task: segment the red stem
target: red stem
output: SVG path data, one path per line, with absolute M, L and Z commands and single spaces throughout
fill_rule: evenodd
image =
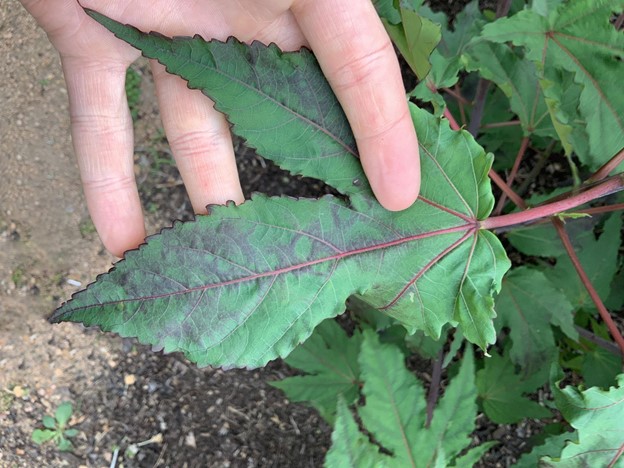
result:
M 601 180 L 605 178 L 623 162 L 624 162 L 624 148 L 623 148 L 591 176 L 587 179 L 586 183 L 589 183 Z
M 491 179 L 518 207 L 525 209 L 527 206 L 523 199 L 513 191 L 497 173 L 491 168 L 488 174 Z
M 443 112 L 444 117 L 449 121 L 450 126 L 452 130 L 460 130 L 461 127 L 460 127 L 448 108 L 445 107 L 444 111 Z
M 525 136 L 522 141 L 511 171 L 506 181 L 506 186 L 510 188 L 514 181 L 518 171 L 521 162 L 525 154 L 529 144 L 529 137 Z M 504 207 L 507 198 L 506 193 L 503 193 L 499 200 L 494 213 L 495 215 L 499 215 L 502 211 Z
M 491 217 L 480 222 L 480 227 L 488 230 L 504 227 L 526 223 L 542 218 L 552 216 L 567 211 L 596 199 L 619 191 L 624 190 L 624 174 L 623 172 L 585 190 L 573 192 L 574 194 L 564 199 L 545 204 L 519 212 L 500 216 Z M 524 205 L 524 202 L 518 206 Z
M 552 221 L 557 231 L 579 277 L 584 286 L 588 292 L 592 300 L 598 309 L 601 317 L 607 326 L 612 336 L 620 349 L 624 354 L 624 338 L 618 329 L 610 314 L 603 303 L 584 270 L 580 262 L 568 235 L 565 229 L 564 223 L 559 219 L 554 218 Z
M 616 20 L 614 24 L 615 28 L 615 29 L 619 31 L 624 25 L 624 13 L 621 13 Z
M 590 208 L 577 211 L 580 213 L 584 213 L 590 215 L 606 213 L 615 211 L 624 210 L 624 203 L 616 204 Z

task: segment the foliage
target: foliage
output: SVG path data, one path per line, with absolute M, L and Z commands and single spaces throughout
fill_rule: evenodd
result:
M 332 438 L 332 447 L 327 457 L 326 466 L 465 466 L 476 460 L 495 443 L 491 442 L 470 449 L 467 453 L 459 456 L 471 443 L 470 434 L 474 429 L 477 410 L 476 397 L 477 391 L 474 379 L 474 364 L 471 350 L 467 351 L 462 361 L 457 375 L 449 384 L 431 420 L 426 422 L 426 404 L 422 384 L 405 367 L 403 361 L 405 357 L 396 345 L 380 343 L 377 335 L 370 330 L 364 330 L 359 358 L 363 380 L 362 391 L 366 403 L 356 409 L 364 427 L 379 445 L 372 444 L 359 430 L 343 398 L 339 399 L 335 429 Z
M 615 173 L 622 163 L 624 102 L 618 80 L 624 73 L 624 34 L 613 25 L 623 23 L 624 0 L 534 0 L 529 4 L 502 2 L 497 14 L 480 10 L 475 0 L 450 23 L 444 14 L 433 12 L 419 0 L 374 0 L 374 4 L 395 44 L 421 82 L 408 95 L 433 106 L 433 114 L 412 104 L 410 110 L 419 139 L 423 178 L 420 198 L 408 211 L 388 213 L 376 202 L 358 160 L 354 139 L 344 114 L 310 50 L 284 53 L 274 45 L 244 44 L 232 37 L 225 42 L 147 34 L 90 11 L 93 18 L 211 98 L 231 123 L 233 133 L 286 170 L 325 181 L 342 195 L 312 200 L 254 196 L 242 205 L 212 206 L 210 214 L 155 235 L 56 311 L 51 321 L 77 321 L 138 339 L 168 352 L 180 351 L 197 364 L 257 368 L 280 356 L 304 374 L 273 383 L 295 401 L 308 402 L 334 427 L 327 466 L 473 466 L 493 444 L 470 445 L 479 408 L 492 425 L 532 419 L 555 422 L 552 433 L 531 442 L 517 465 L 619 466 L 624 442 L 621 426 L 624 339 L 611 315 L 624 307 L 621 199 L 624 175 Z M 540 190 L 526 201 L 509 189 L 524 190 L 515 180 L 520 166 L 528 188 L 549 159 L 558 156 L 549 167 L 564 166 L 557 191 Z M 428 395 L 404 359 L 419 359 L 431 367 Z M 348 335 L 332 318 L 344 311 L 347 300 L 355 330 Z M 506 193 L 495 204 L 488 176 Z M 489 358 L 475 362 L 469 341 L 476 344 Z M 560 368 L 575 385 L 560 389 Z M 494 160 L 496 170 L 508 171 L 506 182 L 491 169 Z M 501 239 L 517 263 L 512 269 Z M 587 206 L 602 196 L 602 206 Z M 505 201 L 510 196 L 519 209 Z
M 35 429 L 32 434 L 32 440 L 37 444 L 42 444 L 50 441 L 54 442 L 60 451 L 72 451 L 73 447 L 70 439 L 78 435 L 78 429 L 67 428 L 68 424 L 73 412 L 73 408 L 71 402 L 63 402 L 57 408 L 53 417 L 46 414 L 42 419 L 43 429 Z

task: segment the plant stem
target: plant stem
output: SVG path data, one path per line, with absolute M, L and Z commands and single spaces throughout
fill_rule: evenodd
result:
M 500 18 L 506 16 L 509 12 L 512 2 L 512 0 L 502 0 L 498 2 L 497 7 L 496 14 L 496 18 Z
M 504 122 L 499 122 L 488 124 L 486 124 L 481 127 L 483 129 L 488 129 L 505 127 L 516 126 L 521 124 L 520 120 L 513 120 Z
M 460 130 L 460 127 L 448 108 L 445 108 L 443 112 L 444 117 L 449 121 L 450 126 L 452 130 Z
M 445 87 L 446 88 L 441 88 L 442 90 L 448 94 L 456 99 L 459 103 L 468 104 L 469 104 L 469 101 L 465 98 L 456 90 Z
M 458 83 L 454 84 L 454 89 L 458 96 L 462 98 L 462 100 L 458 100 L 458 104 L 460 113 L 460 117 L 462 122 L 462 125 L 465 127 L 467 124 L 467 120 L 465 110 L 465 105 L 467 105 L 470 103 L 461 95 L 461 90 Z
M 444 358 L 444 351 L 440 350 L 439 354 L 433 363 L 433 367 L 431 381 L 427 398 L 426 417 L 425 428 L 429 428 L 433 417 L 433 413 L 439 396 L 440 386 L 442 371 L 442 366 Z
M 569 237 L 565 229 L 564 223 L 559 219 L 553 219 L 553 223 L 559 235 L 577 273 L 581 281 L 585 287 L 594 303 L 598 309 L 600 315 L 618 346 L 624 356 L 624 338 L 618 329 L 610 314 L 603 303 L 583 268 L 573 247 Z
M 491 168 L 488 174 L 491 179 L 517 206 L 524 209 L 527 207 L 526 204 L 522 198 L 514 192 L 496 172 Z
M 624 357 L 624 355 L 617 345 L 596 335 L 588 330 L 584 328 L 579 326 L 575 326 L 575 328 L 579 334 L 581 336 L 587 340 L 599 346 L 613 354 L 619 357 Z
M 530 141 L 528 136 L 525 136 L 522 141 L 511 171 L 506 181 L 506 186 L 510 188 L 514 181 L 518 171 L 521 162 L 524 157 Z M 503 193 L 499 200 L 495 210 L 495 215 L 499 215 L 502 211 L 505 205 L 506 199 L 507 198 L 506 193 Z
M 487 80 L 480 78 L 477 85 L 477 90 L 475 98 L 475 102 L 472 113 L 471 119 L 467 129 L 475 137 L 480 127 L 483 116 L 486 99 L 490 84 L 491 83 Z
M 616 20 L 614 24 L 615 28 L 615 29 L 619 31 L 624 25 L 624 13 L 621 13 Z
M 569 210 L 598 198 L 623 190 L 624 190 L 624 173 L 620 173 L 605 180 L 605 181 L 584 189 L 570 191 L 565 198 L 519 212 L 489 218 L 480 222 L 480 227 L 484 229 L 494 229 L 509 226 L 528 223 L 538 219 L 555 215 Z M 520 208 L 525 203 L 522 201 Z
M 584 213 L 590 215 L 600 214 L 605 213 L 616 211 L 624 210 L 624 203 L 616 204 L 590 208 L 577 211 L 580 213 Z
M 537 163 L 530 172 L 525 180 L 516 191 L 520 196 L 523 196 L 527 189 L 537 176 L 543 169 L 546 165 L 554 147 L 557 141 L 553 140 L 548 146 L 544 152 L 540 154 L 540 157 Z
M 601 180 L 605 178 L 623 162 L 624 162 L 624 148 L 623 148 L 606 163 L 593 174 L 588 178 L 586 182 L 589 183 Z

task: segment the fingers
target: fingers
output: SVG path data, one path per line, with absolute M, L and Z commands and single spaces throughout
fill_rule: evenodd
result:
M 324 72 L 347 115 L 355 136 L 363 166 L 375 194 L 382 205 L 391 210 L 401 210 L 410 206 L 416 199 L 420 185 L 420 171 L 418 145 L 406 98 L 396 54 L 370 0 L 353 0 L 349 2 L 336 2 L 329 0 L 296 0 L 291 8 L 304 35 L 315 53 Z
M 244 199 L 239 180 L 229 127 L 223 115 L 214 110 L 212 102 L 199 91 L 188 89 L 185 81 L 176 76 L 167 73 L 162 65 L 153 62 L 152 66 L 163 124 L 179 170 L 196 213 L 205 213 L 207 204 L 223 204 L 230 200 L 240 204 Z
M 143 217 L 133 171 L 133 145 L 132 122 L 129 113 L 125 93 L 125 64 L 113 63 L 96 63 L 65 57 L 62 62 L 69 94 L 73 144 L 77 157 L 87 204 L 94 224 L 106 248 L 115 255 L 121 257 L 124 251 L 134 248 L 142 242 L 145 236 Z

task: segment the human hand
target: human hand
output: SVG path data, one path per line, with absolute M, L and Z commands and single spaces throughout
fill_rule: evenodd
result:
M 347 3 L 327 0 L 199 0 L 180 2 L 173 0 L 112 0 L 107 2 L 82 0 L 83 6 L 95 9 L 108 16 L 147 31 L 154 30 L 170 36 L 199 34 L 206 39 L 234 36 L 243 41 L 258 40 L 265 43 L 276 42 L 283 50 L 294 50 L 304 45 L 311 47 L 347 115 L 355 136 L 362 164 L 375 194 L 382 205 L 391 210 L 406 209 L 416 200 L 420 185 L 420 170 L 417 140 L 406 102 L 399 66 L 392 46 L 370 0 L 353 0 Z M 128 67 L 141 53 L 115 37 L 86 15 L 76 0 L 20 0 L 42 27 L 60 54 L 69 96 L 73 141 L 88 207 L 95 226 L 106 248 L 117 256 L 141 243 L 145 236 L 144 222 L 133 170 L 133 146 L 132 123 L 125 96 L 125 74 Z M 228 125 L 225 119 L 198 90 L 189 90 L 183 80 L 165 72 L 164 67 L 151 61 L 163 125 L 195 212 L 203 213 L 207 204 L 243 201 Z

